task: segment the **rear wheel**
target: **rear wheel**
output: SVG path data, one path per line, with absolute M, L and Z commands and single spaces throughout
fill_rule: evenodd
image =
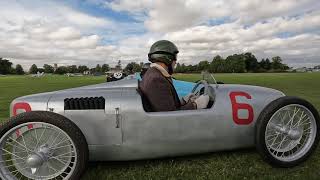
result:
M 88 159 L 88 147 L 85 139 L 79 128 L 72 122 L 63 116 L 49 112 L 35 112 L 37 111 L 20 114 L 14 117 L 0 129 L 0 175 L 1 179 L 71 179 L 73 180 L 80 179 L 81 175 L 86 167 Z
M 316 148 L 319 141 L 320 121 L 319 115 L 316 109 L 307 101 L 296 97 L 282 97 L 270 103 L 259 116 L 256 126 L 255 140 L 257 149 L 265 161 L 275 166 L 286 167 L 291 167 L 300 164 L 308 158 Z

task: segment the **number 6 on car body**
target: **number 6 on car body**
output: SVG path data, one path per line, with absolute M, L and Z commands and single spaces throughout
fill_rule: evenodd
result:
M 243 125 L 247 125 L 253 122 L 254 117 L 254 113 L 253 108 L 251 105 L 245 103 L 241 103 L 237 102 L 236 97 L 244 97 L 248 99 L 252 99 L 252 98 L 248 93 L 244 92 L 231 92 L 229 96 L 230 96 L 231 103 L 232 105 L 232 109 L 233 119 L 236 124 Z M 247 110 L 248 112 L 248 117 L 246 118 L 240 118 L 238 114 L 239 110 Z

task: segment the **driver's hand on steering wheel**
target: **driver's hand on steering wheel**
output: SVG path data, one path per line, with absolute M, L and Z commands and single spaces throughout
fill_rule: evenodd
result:
M 189 94 L 183 97 L 182 98 L 181 102 L 182 100 L 182 104 L 185 104 L 189 102 L 189 101 L 194 102 L 197 97 L 194 93 L 189 93 Z
M 210 99 L 208 95 L 202 95 L 200 96 L 196 99 L 194 101 L 197 106 L 197 109 L 203 109 L 207 108 L 209 102 L 209 98 Z

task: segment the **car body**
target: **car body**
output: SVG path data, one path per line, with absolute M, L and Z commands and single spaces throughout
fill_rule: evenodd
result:
M 28 111 L 49 111 L 62 115 L 76 124 L 84 135 L 89 147 L 89 156 L 91 161 L 115 161 L 145 159 L 177 156 L 251 147 L 255 146 L 255 125 L 260 114 L 269 103 L 286 95 L 280 91 L 268 88 L 248 85 L 224 84 L 210 84 L 211 90 L 215 97 L 211 108 L 199 110 L 190 110 L 163 112 L 146 112 L 143 107 L 143 102 L 140 95 L 137 91 L 139 79 L 131 78 L 117 81 L 52 92 L 31 95 L 18 98 L 11 103 L 11 116 Z M 196 83 L 174 81 L 179 97 L 187 94 Z M 91 107 L 81 107 L 75 103 L 90 98 L 94 101 L 98 100 L 101 104 Z M 72 101 L 73 105 L 65 105 Z

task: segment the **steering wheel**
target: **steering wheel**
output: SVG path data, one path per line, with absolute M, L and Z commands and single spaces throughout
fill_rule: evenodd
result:
M 192 93 L 196 95 L 198 98 L 201 95 L 208 95 L 210 99 L 210 101 L 214 101 L 215 97 L 214 93 L 214 89 L 210 86 L 209 85 L 206 80 L 200 80 L 194 87 L 192 91 Z M 200 85 L 203 85 L 204 86 L 203 93 L 200 91 L 202 91 L 202 87 L 200 90 L 196 91 Z

